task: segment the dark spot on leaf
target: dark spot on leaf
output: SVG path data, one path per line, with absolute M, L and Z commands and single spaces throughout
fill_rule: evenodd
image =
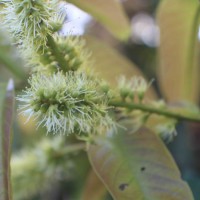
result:
M 145 167 L 141 167 L 140 169 L 143 173 L 146 169 Z
M 124 191 L 129 185 L 127 183 L 123 183 L 119 185 L 119 189 L 122 191 Z

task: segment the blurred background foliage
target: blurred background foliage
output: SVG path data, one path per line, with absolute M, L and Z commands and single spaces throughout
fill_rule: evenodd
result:
M 82 35 L 86 38 L 88 49 L 91 50 L 94 64 L 94 70 L 100 76 L 108 80 L 115 85 L 118 74 L 124 74 L 129 77 L 135 74 L 143 74 L 148 80 L 155 79 L 153 84 L 155 91 L 150 91 L 149 96 L 155 98 L 164 96 L 171 105 L 176 105 L 177 101 L 182 99 L 170 98 L 173 94 L 167 91 L 173 90 L 173 86 L 181 87 L 181 81 L 183 66 L 173 65 L 170 73 L 164 81 L 162 78 L 162 73 L 167 73 L 162 71 L 161 63 L 157 56 L 160 54 L 166 54 L 164 44 L 160 44 L 160 34 L 163 30 L 163 25 L 173 32 L 166 36 L 165 43 L 174 42 L 170 37 L 176 36 L 178 38 L 181 36 L 180 42 L 185 42 L 184 33 L 182 37 L 179 32 L 173 29 L 180 25 L 177 19 L 183 19 L 183 16 L 172 17 L 170 22 L 163 23 L 164 14 L 163 10 L 158 13 L 159 0 L 121 0 L 122 8 L 107 1 L 97 1 L 97 9 L 90 0 L 85 0 L 84 4 L 77 0 L 69 0 L 67 4 L 62 2 L 61 6 L 65 7 L 66 11 L 66 17 L 64 27 L 59 33 L 65 35 L 69 34 L 78 35 Z M 42 128 L 36 129 L 34 120 L 25 124 L 26 119 L 15 112 L 12 157 L 11 161 L 14 198 L 16 200 L 80 200 L 78 199 L 89 200 L 88 196 L 94 200 L 100 200 L 100 196 L 104 199 L 111 200 L 105 189 L 97 179 L 90 166 L 86 153 L 80 150 L 82 144 L 77 143 L 76 139 L 72 136 L 65 137 L 61 136 L 46 136 L 45 132 Z M 176 161 L 183 177 L 189 184 L 196 200 L 200 200 L 200 128 L 199 124 L 182 122 L 177 127 L 178 136 L 171 143 L 167 145 Z M 21 77 L 28 77 L 29 69 L 25 69 L 26 73 L 23 70 L 16 70 L 18 76 L 14 76 L 12 72 L 14 69 L 7 70 L 4 66 L 3 56 L 0 60 L 0 80 L 3 81 L 7 80 L 11 77 L 15 80 L 17 94 L 26 86 L 26 79 L 21 79 Z M 186 2 L 184 10 L 187 19 L 187 13 L 192 13 L 196 9 L 195 4 L 189 7 Z M 17 60 L 10 61 L 18 63 L 20 69 L 22 68 L 23 62 L 11 50 Z M 169 59 L 178 59 L 177 55 L 173 57 L 168 56 L 166 63 L 174 63 Z M 7 40 L 2 40 L 6 49 L 1 51 L 11 51 L 5 42 Z M 199 75 L 199 62 L 197 63 L 195 74 Z M 176 1 L 178 5 L 174 5 L 172 1 L 168 0 L 174 6 L 178 9 L 181 2 Z M 71 153 L 70 148 L 77 148 L 77 153 Z M 197 28 L 194 27 L 198 35 L 199 22 L 196 22 Z M 199 96 L 194 98 L 198 105 Z M 171 50 L 180 51 L 173 48 L 180 43 L 175 44 Z M 162 50 L 162 46 L 164 50 L 158 53 L 158 47 Z M 118 8 L 121 12 L 112 12 Z M 162 5 L 164 10 L 169 5 Z M 192 26 L 192 20 L 187 23 Z M 196 52 L 197 61 L 199 61 L 199 57 Z M 194 46 L 199 46 L 199 41 Z M 195 83 L 199 81 L 199 77 L 196 77 L 197 81 Z

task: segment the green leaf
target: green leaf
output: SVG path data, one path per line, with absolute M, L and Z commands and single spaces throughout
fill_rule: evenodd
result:
M 9 70 L 17 77 L 21 79 L 24 79 L 26 75 L 25 76 L 25 71 L 23 68 L 23 64 L 22 60 L 17 53 L 16 49 L 13 46 L 12 47 L 8 38 L 2 30 L 0 30 L 0 64 L 2 64 Z
M 199 19 L 200 9 L 200 4 L 198 0 L 163 0 L 160 4 L 158 11 L 157 18 L 160 29 L 160 36 L 159 59 L 159 64 L 158 73 L 160 81 L 161 88 L 163 93 L 169 101 L 187 100 L 191 102 L 198 102 L 200 91 L 200 81 L 199 77 L 200 69 L 198 63 L 198 36 Z
M 107 191 L 105 187 L 101 181 L 99 179 L 96 174 L 92 169 L 89 173 L 88 177 L 85 184 L 81 200 L 90 200 L 88 199 L 97 200 L 104 200 L 107 193 Z
M 193 198 L 190 190 L 187 184 L 183 181 L 181 179 L 179 171 L 173 159 L 163 143 L 155 134 L 148 129 L 144 128 L 139 129 L 137 132 L 132 133 L 130 126 L 128 130 L 122 130 L 111 137 L 100 137 L 95 139 L 93 144 L 91 144 L 88 151 L 89 159 L 95 171 L 101 179 L 115 200 L 126 200 L 130 199 L 141 200 L 192 200 Z
M 94 17 L 101 23 L 116 37 L 123 40 L 128 38 L 130 34 L 130 25 L 127 17 L 122 7 L 121 3 L 118 2 L 120 1 L 112 0 L 84 0 L 65 0 L 68 2 L 73 4 L 92 15 Z
M 10 162 L 11 142 L 11 131 L 12 123 L 13 107 L 14 103 L 13 82 L 11 79 L 8 84 L 8 85 L 4 84 L 0 84 L 0 199 L 3 200 L 11 200 L 12 198 L 11 188 L 10 177 Z
M 128 79 L 136 75 L 137 76 L 142 76 L 144 77 L 142 73 L 137 66 L 113 48 L 104 43 L 104 42 L 100 41 L 93 37 L 87 35 L 86 39 L 86 43 L 89 50 L 91 50 L 92 54 L 91 59 L 93 60 L 94 72 L 97 72 L 97 75 L 99 75 L 99 77 L 103 78 L 107 81 L 114 87 L 116 87 L 117 82 L 118 78 L 122 75 L 125 75 Z M 147 95 L 148 97 L 154 99 L 157 97 L 156 93 L 152 87 L 148 89 Z

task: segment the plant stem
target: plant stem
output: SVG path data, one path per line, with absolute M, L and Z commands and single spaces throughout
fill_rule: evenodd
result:
M 53 54 L 56 58 L 57 62 L 58 60 L 59 66 L 63 71 L 64 72 L 66 72 L 67 67 L 66 66 L 66 62 L 62 53 L 58 48 L 55 42 L 53 37 L 50 35 L 48 35 L 47 40 L 47 45 L 51 50 Z
M 200 114 L 198 115 L 193 115 L 185 113 L 185 114 L 163 109 L 157 108 L 147 105 L 142 104 L 130 103 L 119 101 L 110 101 L 109 104 L 110 106 L 126 108 L 133 110 L 139 110 L 155 114 L 162 115 L 167 117 L 172 118 L 179 120 L 184 120 L 196 122 L 200 122 Z

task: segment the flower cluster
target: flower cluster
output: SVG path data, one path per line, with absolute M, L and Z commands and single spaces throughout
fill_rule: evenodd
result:
M 62 14 L 58 16 L 57 12 L 59 5 L 57 0 L 11 0 L 5 2 L 5 7 L 3 11 L 5 18 L 4 22 L 7 26 L 20 46 L 24 57 L 28 60 L 28 64 L 32 66 L 35 73 L 29 80 L 30 88 L 26 88 L 23 95 L 16 98 L 24 104 L 20 106 L 22 113 L 28 116 L 28 120 L 32 116 L 38 120 L 38 126 L 42 125 L 47 128 L 47 132 L 60 133 L 89 133 L 100 132 L 114 127 L 115 124 L 109 115 L 107 103 L 109 96 L 101 88 L 101 82 L 82 72 L 76 72 L 80 67 L 82 71 L 89 65 L 89 56 L 88 52 L 84 50 L 85 44 L 83 40 L 79 38 L 70 36 L 68 37 L 63 37 L 53 34 L 60 29 L 62 25 Z M 28 50 L 24 51 L 27 46 L 31 47 Z
M 61 181 L 66 180 L 71 180 L 75 178 L 77 173 L 78 168 L 74 161 L 75 156 L 73 151 L 70 151 L 70 148 L 74 146 L 69 143 L 63 137 L 57 136 L 52 137 L 46 137 L 33 146 L 20 150 L 17 154 L 12 155 L 11 162 L 13 173 L 11 174 L 12 182 L 12 187 L 14 195 L 14 200 L 20 200 L 31 199 L 39 193 L 41 193 L 47 190 L 50 190 L 52 185 Z M 78 149 L 76 153 L 77 156 Z
M 33 46 L 37 50 L 42 47 L 46 46 L 47 39 L 48 35 L 50 35 L 54 32 L 59 30 L 62 25 L 62 18 L 57 12 L 58 8 L 56 0 L 48 0 L 50 1 L 42 0 L 11 0 L 5 2 L 5 7 L 2 12 L 5 16 L 4 23 L 8 28 L 18 43 L 22 43 L 24 47 Z
M 137 97 L 139 101 L 139 102 L 143 102 L 142 101 L 144 97 L 145 93 L 151 84 L 151 82 L 148 84 L 145 80 L 144 78 L 135 76 L 129 80 L 126 79 L 125 76 L 121 76 L 119 79 L 118 86 L 119 92 L 122 99 L 125 100 L 127 98 L 131 99 L 129 100 L 134 100 L 135 97 Z
M 84 40 L 77 37 L 76 37 L 69 36 L 64 38 L 62 37 L 58 37 L 56 41 L 58 47 L 63 55 L 66 62 L 66 71 L 73 70 L 71 71 L 75 71 L 81 67 L 79 66 L 83 67 L 81 68 L 88 67 L 88 63 L 90 55 L 89 54 L 87 50 L 85 50 L 85 42 Z
M 33 75 L 29 80 L 30 87 L 25 90 L 23 95 L 19 96 L 17 99 L 25 104 L 21 106 L 22 114 L 29 115 L 28 119 L 32 116 L 35 118 L 40 119 L 37 126 L 43 125 L 47 128 L 47 132 L 60 133 L 68 133 L 66 134 L 75 133 L 91 133 L 100 132 L 104 130 L 113 129 L 116 125 L 108 114 L 107 99 L 105 95 L 99 88 L 99 82 L 95 79 L 90 77 L 83 73 L 79 72 L 72 72 L 72 71 L 65 74 L 59 72 L 50 76 L 43 75 L 39 74 Z
M 30 62 L 34 67 L 35 65 L 35 71 L 41 71 L 41 70 L 45 73 L 54 73 L 61 70 L 65 73 L 65 72 L 78 70 L 80 68 L 84 69 L 89 66 L 89 58 L 90 56 L 88 52 L 85 48 L 85 41 L 82 39 L 78 37 L 74 37 L 70 36 L 66 37 L 58 37 L 58 36 L 53 38 L 56 46 L 56 49 L 54 48 L 50 45 L 46 47 L 42 53 L 38 55 L 36 55 L 32 58 L 30 58 Z M 59 53 L 60 57 L 56 56 L 56 53 Z M 36 56 L 37 59 L 35 59 Z M 59 58 L 62 57 L 62 59 Z

